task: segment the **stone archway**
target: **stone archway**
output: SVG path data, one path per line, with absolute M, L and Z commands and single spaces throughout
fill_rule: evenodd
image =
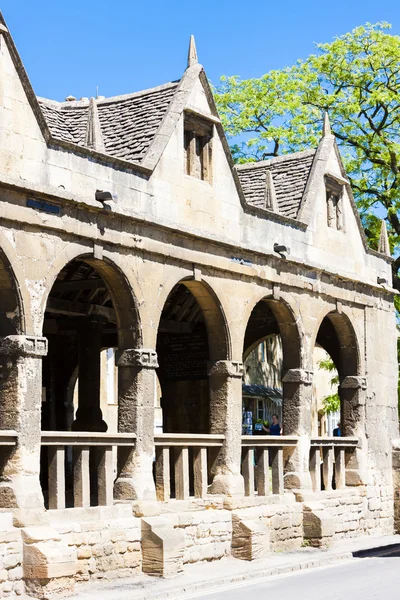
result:
M 25 330 L 25 325 L 24 312 L 22 308 L 22 301 L 19 292 L 19 287 L 15 275 L 9 262 L 6 257 L 5 253 L 0 248 L 0 337 L 12 335 L 21 335 Z
M 75 258 L 62 267 L 49 293 L 46 304 L 43 327 L 43 333 L 48 338 L 49 348 L 48 355 L 44 361 L 43 378 L 43 385 L 46 391 L 42 422 L 42 429 L 65 430 L 67 426 L 66 408 L 69 402 L 66 396 L 72 375 L 79 364 L 79 405 L 76 419 L 72 426 L 73 430 L 96 431 L 105 431 L 107 426 L 102 417 L 100 409 L 100 351 L 104 348 L 137 348 L 141 346 L 141 329 L 136 302 L 127 279 L 117 266 L 107 259 L 101 260 L 95 259 L 91 256 L 82 255 Z
M 101 387 L 101 351 L 118 348 L 118 353 L 125 353 L 124 363 L 118 370 L 118 432 L 135 433 L 137 409 L 142 403 L 137 398 L 142 389 L 136 384 L 141 372 L 140 366 L 125 357 L 141 351 L 142 340 L 141 327 L 137 305 L 131 286 L 124 274 L 117 265 L 107 258 L 101 260 L 82 254 L 63 265 L 49 292 L 44 313 L 43 331 L 48 339 L 49 351 L 43 363 L 43 373 L 44 399 L 42 413 L 42 430 L 69 430 L 83 432 L 104 432 L 108 430 L 107 416 L 111 411 L 102 412 L 100 395 Z M 146 438 L 147 454 L 151 457 L 152 431 L 150 427 L 147 436 L 140 437 L 140 442 L 128 450 L 122 449 L 118 451 L 119 475 L 127 464 L 131 465 L 132 457 Z M 97 489 L 96 475 L 98 458 L 95 447 L 90 453 L 91 493 Z M 78 398 L 76 415 L 71 425 L 71 382 L 74 378 L 74 372 L 77 377 Z M 47 447 L 42 451 L 41 476 L 43 489 L 47 488 Z M 67 502 L 68 489 L 72 489 L 72 452 L 67 451 Z
M 300 333 L 294 316 L 289 306 L 282 300 L 276 300 L 268 297 L 259 301 L 253 309 L 248 321 L 244 338 L 243 351 L 244 358 L 265 339 L 272 335 L 277 335 L 281 337 L 283 354 L 282 361 L 283 426 L 285 435 L 298 435 L 301 427 L 299 405 L 303 401 L 300 397 L 300 384 L 307 383 L 305 379 L 306 375 L 301 368 L 301 357 L 302 351 Z
M 158 330 L 157 343 L 157 351 L 159 366 L 157 373 L 161 384 L 164 432 L 177 433 L 209 433 L 212 426 L 212 416 L 210 409 L 211 390 L 209 376 L 210 363 L 229 360 L 231 355 L 229 338 L 224 313 L 218 299 L 210 286 L 203 281 L 199 282 L 191 279 L 183 279 L 176 284 L 169 294 L 163 308 Z
M 366 384 L 364 378 L 360 376 L 360 355 L 359 346 L 354 328 L 348 316 L 342 312 L 331 311 L 321 321 L 314 341 L 327 352 L 331 358 L 339 375 L 339 394 L 341 402 L 341 417 L 342 435 L 350 436 L 356 435 L 363 422 L 363 416 L 362 403 L 360 403 L 360 395 Z

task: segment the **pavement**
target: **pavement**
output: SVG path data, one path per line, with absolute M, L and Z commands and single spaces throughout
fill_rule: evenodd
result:
M 399 600 L 400 595 L 399 584 L 400 553 L 398 551 L 397 556 L 387 555 L 377 558 L 369 557 L 364 559 L 356 558 L 351 561 L 304 571 L 294 574 L 272 577 L 256 583 L 249 582 L 235 586 L 221 587 L 210 593 L 190 595 L 184 598 L 200 598 L 204 600 L 242 600 L 248 596 L 253 600 L 265 600 L 271 598 L 283 600 Z
M 400 558 L 385 558 L 395 553 L 400 554 L 400 535 L 375 537 L 369 536 L 340 540 L 329 549 L 304 548 L 295 552 L 280 552 L 272 553 L 265 558 L 249 562 L 230 557 L 214 562 L 185 565 L 184 573 L 173 579 L 163 579 L 142 575 L 129 580 L 101 581 L 77 586 L 73 600 L 98 600 L 105 597 L 109 600 L 177 600 L 181 598 L 201 597 L 205 600 L 221 599 L 240 600 L 249 593 L 257 600 L 257 593 L 261 592 L 260 599 L 268 597 L 265 586 L 273 581 L 282 581 L 278 576 L 301 573 L 312 568 L 322 572 L 321 567 L 354 567 L 358 565 L 367 565 L 359 568 L 365 573 L 361 577 L 368 577 L 376 572 L 367 566 L 372 561 L 386 561 L 383 565 L 388 565 L 394 560 L 398 560 L 398 567 L 394 570 L 399 580 Z M 368 590 L 379 595 L 352 595 L 340 595 L 322 596 L 320 591 L 314 596 L 306 595 L 308 600 L 324 600 L 334 599 L 368 600 L 373 597 L 388 600 L 399 600 L 400 596 L 397 582 L 395 596 L 383 593 L 381 586 L 377 590 L 376 583 L 368 585 Z M 286 596 L 275 588 L 271 593 L 279 595 L 279 600 L 302 598 L 295 592 L 297 583 L 291 592 L 289 583 L 289 590 Z M 336 582 L 333 578 L 326 591 L 330 592 L 335 588 Z M 331 569 L 324 569 L 324 573 L 331 572 Z M 285 581 L 295 579 L 289 576 Z M 359 560 L 365 556 L 368 560 Z M 354 580 L 349 575 L 349 582 Z M 385 571 L 390 566 L 384 566 Z

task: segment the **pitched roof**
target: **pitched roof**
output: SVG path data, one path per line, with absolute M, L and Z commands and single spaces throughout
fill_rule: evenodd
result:
M 132 162 L 139 163 L 144 157 L 171 103 L 177 89 L 179 82 L 172 82 L 158 87 L 132 94 L 97 100 L 98 117 L 106 155 Z M 40 107 L 53 137 L 59 140 L 85 147 L 89 108 L 89 100 L 66 102 L 59 102 L 38 98 Z
M 261 162 L 238 165 L 236 167 L 245 198 L 248 204 L 261 208 L 266 208 L 266 185 L 267 171 L 271 173 L 278 211 L 284 216 L 293 218 L 297 217 L 299 209 L 309 176 L 316 151 L 311 149 L 304 151 L 277 157 Z

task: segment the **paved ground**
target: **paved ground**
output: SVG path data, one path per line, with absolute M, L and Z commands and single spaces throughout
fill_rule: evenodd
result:
M 149 600 L 175 600 L 197 598 L 204 600 L 278 600 L 400 600 L 400 557 L 393 556 L 393 547 L 400 556 L 400 535 L 395 536 L 369 537 L 340 540 L 329 551 L 306 548 L 296 552 L 271 553 L 267 557 L 251 562 L 242 561 L 229 557 L 220 561 L 190 565 L 185 565 L 184 573 L 174 579 L 167 580 L 142 575 L 130 580 L 104 581 L 78 586 L 73 600 Z M 371 550 L 376 556 L 372 558 L 353 558 L 358 555 L 370 554 Z M 376 557 L 377 553 L 388 556 Z
M 309 571 L 291 575 L 273 577 L 258 583 L 249 583 L 227 588 L 212 593 L 183 596 L 188 600 L 201 597 L 202 600 L 242 600 L 246 598 L 253 600 L 264 600 L 272 598 L 280 600 L 400 600 L 400 554 L 396 557 L 354 559 L 350 562 L 334 566 L 314 569 Z

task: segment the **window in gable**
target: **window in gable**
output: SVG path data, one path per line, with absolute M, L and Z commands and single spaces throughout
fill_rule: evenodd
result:
M 184 134 L 185 166 L 186 174 L 211 183 L 212 173 L 212 148 L 213 124 L 205 120 L 195 116 L 189 115 L 185 115 Z
M 327 223 L 329 227 L 339 230 L 344 230 L 343 211 L 343 185 L 336 180 L 330 177 L 325 178 L 327 208 Z

